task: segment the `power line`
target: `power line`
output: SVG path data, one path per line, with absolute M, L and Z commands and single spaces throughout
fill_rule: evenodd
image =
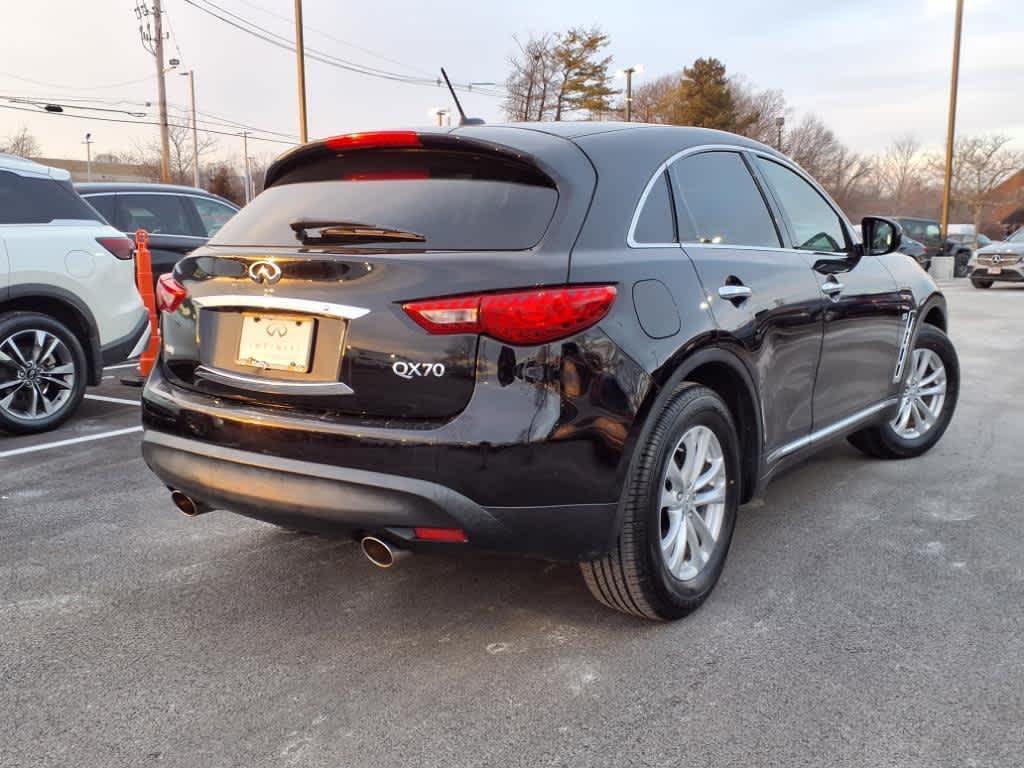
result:
M 189 5 L 237 29 L 284 50 L 294 53 L 295 48 L 290 39 L 265 28 L 208 0 L 200 0 L 205 4 L 201 6 L 197 0 L 183 0 Z M 306 54 L 308 58 L 354 73 L 407 84 L 439 87 L 439 78 L 415 77 L 359 64 L 316 49 L 306 48 Z M 458 90 L 502 98 L 503 94 L 484 88 L 473 89 L 469 84 L 460 84 L 455 86 Z M 216 11 L 220 12 L 236 19 L 227 18 Z
M 0 109 L 28 112 L 38 115 L 84 119 L 93 121 L 135 125 L 160 126 L 159 122 L 155 121 L 133 120 L 100 117 L 62 112 L 62 113 L 43 112 L 27 108 L 0 104 Z M 256 140 L 294 146 L 299 142 L 250 135 L 249 138 Z M 204 132 L 219 135 L 237 137 L 242 134 L 235 132 L 221 131 L 209 129 Z M 188 125 L 173 123 L 168 122 L 169 127 L 188 129 Z
M 137 79 L 110 84 L 92 86 L 85 88 L 70 86 L 59 85 L 35 80 L 7 72 L 0 72 L 0 75 L 6 76 L 21 81 L 30 83 L 36 85 L 64 90 L 76 91 L 81 90 L 102 90 L 140 83 L 155 79 L 155 75 Z

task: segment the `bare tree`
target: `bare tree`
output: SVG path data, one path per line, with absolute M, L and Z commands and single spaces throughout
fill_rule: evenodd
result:
M 193 151 L 191 129 L 183 125 L 170 124 L 169 131 L 171 182 L 178 184 L 192 184 Z M 156 138 L 142 145 L 137 145 L 134 151 L 127 154 L 127 158 L 142 169 L 149 180 L 160 181 L 160 143 Z M 217 141 L 211 134 L 201 131 L 198 135 L 198 152 L 200 160 L 217 145 Z
M 660 76 L 655 79 L 641 84 L 633 89 L 633 105 L 632 110 L 634 118 L 640 122 L 649 123 L 668 123 L 664 107 L 668 101 L 671 94 L 675 92 L 682 77 L 682 71 Z
M 40 153 L 40 146 L 35 137 L 31 134 L 26 126 L 22 125 L 17 131 L 9 135 L 4 140 L 0 141 L 0 152 L 2 152 L 26 158 L 37 157 Z
M 1024 152 L 1008 149 L 1011 138 L 1003 135 L 991 135 L 976 137 L 962 137 L 956 140 L 954 150 L 951 195 L 953 200 L 963 206 L 972 219 L 976 231 L 980 230 L 985 210 L 1012 201 L 997 194 L 997 188 L 1012 175 L 1024 168 Z M 942 178 L 944 169 L 944 158 L 938 154 L 929 158 L 930 172 L 937 178 Z
M 908 134 L 894 140 L 880 157 L 877 164 L 877 174 L 880 187 L 891 200 L 892 205 L 901 213 L 905 207 L 912 193 L 924 183 L 924 168 L 921 155 L 921 144 L 915 136 Z
M 739 122 L 743 127 L 742 133 L 750 138 L 772 146 L 778 143 L 778 128 L 775 121 L 779 117 L 786 117 L 791 111 L 781 90 L 775 89 L 757 90 L 744 76 L 731 76 L 729 82 L 740 118 Z
M 508 118 L 514 121 L 542 120 L 551 115 L 551 96 L 555 90 L 555 68 L 553 59 L 554 41 L 550 34 L 539 37 L 532 37 L 525 43 L 513 37 L 520 51 L 509 58 L 509 63 L 512 69 L 506 81 L 507 96 L 505 102 L 504 109 Z

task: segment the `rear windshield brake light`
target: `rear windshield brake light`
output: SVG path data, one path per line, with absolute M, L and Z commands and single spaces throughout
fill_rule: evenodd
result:
M 419 136 L 413 131 L 379 131 L 349 134 L 337 136 L 326 139 L 323 143 L 331 150 L 347 150 L 377 148 L 392 148 L 399 147 L 406 148 L 422 146 Z

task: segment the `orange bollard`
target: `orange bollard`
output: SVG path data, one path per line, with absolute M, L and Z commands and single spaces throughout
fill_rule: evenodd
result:
M 149 314 L 150 328 L 150 337 L 148 345 L 142 354 L 139 361 L 139 374 L 144 378 L 149 374 L 159 353 L 160 347 L 160 333 L 158 315 L 156 307 L 152 269 L 151 256 L 148 247 L 148 233 L 142 229 L 138 229 L 135 235 L 136 249 L 135 259 L 136 267 L 136 282 L 139 293 Z

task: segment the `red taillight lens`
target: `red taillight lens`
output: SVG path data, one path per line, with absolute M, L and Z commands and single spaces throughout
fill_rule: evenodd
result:
M 119 260 L 131 260 L 134 253 L 134 244 L 131 239 L 124 237 L 106 237 L 95 239 L 100 244 Z
M 178 309 L 187 296 L 187 290 L 169 273 L 159 276 L 156 286 L 155 296 L 157 311 L 172 313 Z
M 467 542 L 467 538 L 465 533 L 462 529 L 454 528 L 416 527 L 414 531 L 415 538 L 420 540 L 427 541 L 459 543 Z
M 616 287 L 611 285 L 544 288 L 404 303 L 403 308 L 412 319 L 431 334 L 483 333 L 503 342 L 519 345 L 542 344 L 566 337 L 592 326 L 607 314 L 616 296 Z
M 325 145 L 331 150 L 347 150 L 377 148 L 389 148 L 418 147 L 422 146 L 418 136 L 414 131 L 380 131 L 374 132 L 356 133 L 332 137 L 325 140 Z

